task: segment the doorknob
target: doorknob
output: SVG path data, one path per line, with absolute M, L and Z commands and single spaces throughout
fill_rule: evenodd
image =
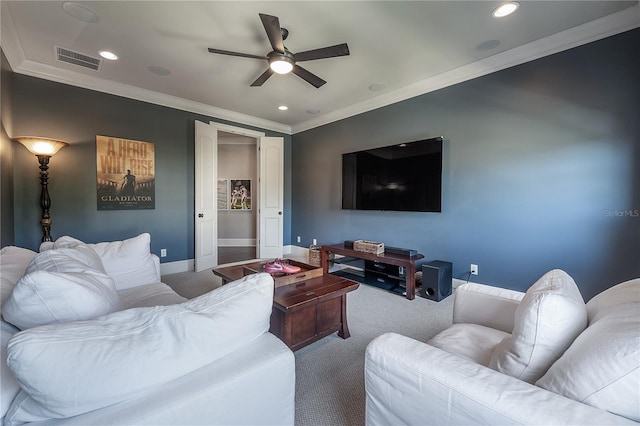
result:
M 203 218 L 205 216 L 201 213 L 199 213 L 198 216 L 199 218 Z
M 282 211 L 279 211 L 278 214 L 281 215 L 282 215 Z

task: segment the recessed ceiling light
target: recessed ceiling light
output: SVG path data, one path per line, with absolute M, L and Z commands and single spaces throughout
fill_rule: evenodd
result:
M 149 72 L 156 74 L 156 75 L 165 76 L 170 74 L 170 70 L 167 69 L 159 66 L 152 65 L 147 68 Z
M 112 52 L 104 50 L 99 52 L 100 56 L 106 59 L 111 60 L 117 60 L 118 58 L 118 56 Z
M 75 18 L 84 22 L 91 23 L 95 23 L 99 22 L 99 17 L 96 12 L 91 9 L 85 5 L 73 2 L 65 2 L 62 7 L 67 13 Z
M 386 88 L 386 84 L 382 83 L 374 83 L 369 86 L 369 90 L 372 91 L 381 91 L 385 89 Z
M 499 18 L 507 16 L 513 13 L 519 8 L 520 4 L 517 2 L 510 2 L 502 4 L 495 9 L 494 10 L 492 14 L 494 17 Z
M 321 111 L 318 109 L 307 109 L 306 111 L 307 113 L 312 115 L 319 114 Z
M 282 105 L 278 107 L 279 110 L 284 111 L 288 110 L 288 106 L 284 105 Z

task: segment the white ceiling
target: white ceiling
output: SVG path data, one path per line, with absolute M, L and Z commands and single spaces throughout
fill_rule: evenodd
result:
M 638 1 L 520 1 L 521 6 L 515 14 L 501 19 L 492 18 L 491 13 L 501 1 L 97 1 L 77 2 L 95 11 L 97 22 L 84 22 L 65 12 L 62 1 L 2 1 L 2 48 L 15 72 L 205 114 L 286 133 L 298 132 L 605 37 L 640 26 Z M 208 47 L 266 56 L 271 48 L 257 13 L 275 15 L 290 32 L 285 44 L 293 53 L 347 42 L 351 56 L 304 62 L 303 67 L 329 82 L 318 90 L 293 74 L 272 76 L 261 88 L 249 86 L 266 68 L 266 61 L 207 53 Z M 54 45 L 95 57 L 103 48 L 116 52 L 120 60 L 104 61 L 99 72 L 55 60 Z M 149 72 L 149 67 L 160 67 L 171 72 L 167 76 Z M 500 41 L 497 47 L 487 50 L 478 49 L 484 42 Z M 383 90 L 371 91 L 371 85 L 382 85 Z M 278 105 L 288 105 L 289 111 L 278 111 Z

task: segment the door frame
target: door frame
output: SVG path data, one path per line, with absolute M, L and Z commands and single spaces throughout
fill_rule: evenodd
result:
M 260 139 L 266 136 L 265 133 L 231 125 L 221 123 L 213 121 L 209 121 L 208 125 L 216 132 L 215 145 L 216 153 L 218 149 L 218 136 L 220 132 L 235 134 L 256 139 L 256 156 L 259 161 L 258 147 L 260 146 Z M 218 169 L 217 164 L 212 165 L 215 169 L 213 174 L 214 176 L 214 182 L 217 182 L 218 176 Z M 259 191 L 259 185 L 255 185 L 256 194 L 258 200 L 260 196 Z M 213 241 L 213 243 L 217 254 L 218 242 L 216 236 L 216 241 Z M 257 215 L 258 227 L 260 222 L 260 212 L 258 209 Z M 194 227 L 194 239 L 199 238 L 196 232 L 197 227 Z M 258 244 L 259 234 L 256 237 L 256 244 Z M 196 258 L 194 263 L 196 266 L 198 262 Z M 216 226 L 220 225 L 219 224 L 216 218 Z M 259 227 L 256 232 L 259 233 Z M 199 195 L 195 194 L 196 198 Z M 215 264 L 217 265 L 217 258 Z

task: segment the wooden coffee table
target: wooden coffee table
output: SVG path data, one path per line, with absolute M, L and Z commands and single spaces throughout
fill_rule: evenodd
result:
M 297 282 L 275 287 L 273 307 L 270 325 L 270 332 L 280 338 L 294 351 L 336 332 L 344 339 L 350 337 L 347 321 L 347 293 L 358 288 L 358 283 L 344 278 L 326 274 L 321 275 L 309 274 L 315 276 Z M 228 267 L 216 268 L 212 272 L 223 279 L 223 284 L 241 278 L 245 273 L 244 265 L 236 265 Z

